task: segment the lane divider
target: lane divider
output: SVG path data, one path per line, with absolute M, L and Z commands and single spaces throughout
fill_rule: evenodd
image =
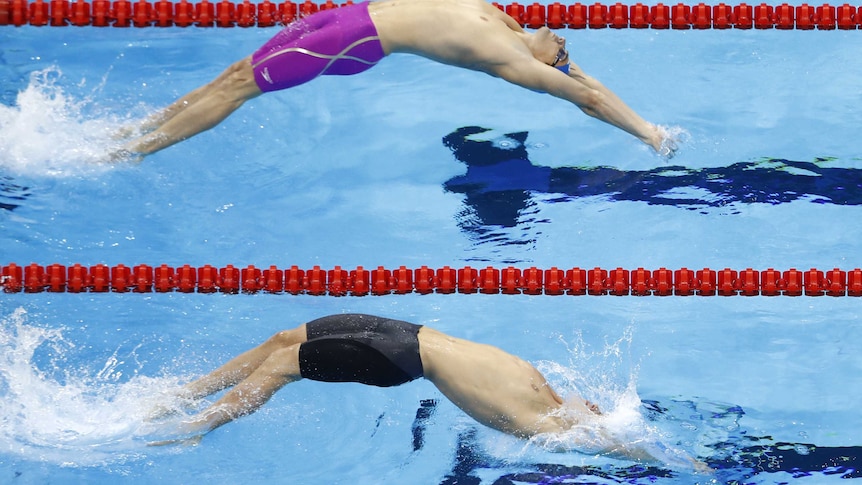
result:
M 702 3 L 692 5 L 681 3 L 669 5 L 660 2 L 651 6 L 642 3 L 626 4 L 581 3 L 521 4 L 517 2 L 505 4 L 492 3 L 524 26 L 534 28 L 545 26 L 554 29 L 568 28 L 573 29 L 633 28 L 638 29 L 741 29 L 856 30 L 862 27 L 862 8 L 845 3 L 837 6 L 825 3 L 817 7 L 806 3 L 796 6 L 785 3 L 775 6 L 763 3 L 757 5 L 720 3 L 713 5 Z M 298 3 L 288 1 L 277 3 L 265 0 L 257 4 L 247 0 L 236 3 L 226 0 L 202 0 L 198 2 L 159 0 L 0 0 L 0 25 L 30 26 L 161 27 L 270 27 L 288 24 L 299 17 L 353 3 L 349 0 L 340 5 L 330 0 L 320 4 L 308 0 Z
M 167 292 L 200 293 L 278 293 L 338 296 L 358 296 L 420 293 L 454 294 L 458 293 L 550 295 L 715 296 L 862 296 L 862 268 L 847 271 L 837 268 L 825 271 L 814 268 L 805 271 L 793 269 L 782 271 L 771 268 L 760 271 L 749 268 L 739 271 L 727 268 L 721 270 L 680 268 L 675 270 L 664 268 L 651 271 L 646 269 L 560 268 L 498 268 L 491 266 L 483 268 L 445 266 L 436 269 L 425 266 L 415 269 L 404 267 L 367 269 L 361 266 L 348 270 L 338 266 L 327 270 L 317 266 L 304 270 L 295 265 L 285 269 L 272 265 L 267 268 L 226 266 L 220 268 L 209 265 L 195 267 L 187 264 L 177 267 L 140 264 L 135 266 L 97 264 L 89 267 L 77 263 L 67 267 L 58 263 L 42 266 L 35 263 L 24 266 L 11 263 L 0 268 L 0 287 L 4 293 L 82 293 L 127 292 L 136 293 Z

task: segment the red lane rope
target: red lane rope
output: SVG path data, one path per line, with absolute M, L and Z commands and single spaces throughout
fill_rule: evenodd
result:
M 699 270 L 662 268 L 652 271 L 644 269 L 560 268 L 502 268 L 444 267 L 436 269 L 427 267 L 387 269 L 382 266 L 370 270 L 359 266 L 349 271 L 338 266 L 328 270 L 316 266 L 306 270 L 293 266 L 283 270 L 274 265 L 264 269 L 251 265 L 241 268 L 230 265 L 219 268 L 209 265 L 194 267 L 188 264 L 174 268 L 165 264 L 155 267 L 144 264 L 134 266 L 97 264 L 89 267 L 77 263 L 68 267 L 57 263 L 45 266 L 33 263 L 24 267 L 11 263 L 0 268 L 0 286 L 4 293 L 81 292 L 188 293 L 278 293 L 339 296 L 357 296 L 417 293 L 422 294 L 436 293 L 441 294 L 463 293 L 548 295 L 687 296 L 759 296 L 862 296 L 862 269 L 821 271 L 815 268 L 803 271 L 792 268 L 784 271 L 768 269 L 760 271 L 749 268 L 739 271 L 727 268 L 720 270 L 705 268 Z
M 516 2 L 505 5 L 493 3 L 527 28 L 546 26 L 553 29 L 651 28 L 656 29 L 743 29 L 854 30 L 862 28 L 862 8 L 845 3 L 837 7 L 826 3 L 819 6 L 804 4 L 795 6 L 785 3 L 775 6 L 764 3 L 757 5 L 719 3 L 713 6 L 702 3 L 691 5 L 680 3 L 674 5 L 656 4 L 565 4 L 557 2 L 547 5 L 536 3 L 523 5 Z M 318 4 L 308 0 L 301 3 L 289 2 L 275 3 L 265 0 L 260 3 L 203 0 L 199 2 L 159 0 L 153 2 L 146 0 L 0 0 L 0 25 L 128 27 L 189 27 L 269 27 L 286 24 L 300 17 L 340 6 L 331 0 Z

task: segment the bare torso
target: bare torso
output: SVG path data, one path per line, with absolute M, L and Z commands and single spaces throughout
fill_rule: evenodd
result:
M 386 0 L 369 4 L 369 12 L 376 27 L 385 53 L 403 52 L 415 54 L 448 64 L 487 72 L 489 65 L 510 58 L 513 54 L 533 57 L 523 40 L 525 35 L 519 25 L 510 17 L 484 0 Z
M 419 332 L 420 350 L 425 378 L 433 382 L 444 395 L 477 421 L 489 427 L 521 437 L 528 437 L 541 433 L 556 433 L 566 430 L 574 424 L 551 414 L 563 405 L 563 400 L 553 390 L 542 375 L 529 363 L 495 347 L 452 337 L 424 326 Z
M 441 63 L 483 72 L 531 90 L 546 93 L 574 104 L 586 113 L 632 134 L 658 151 L 663 149 L 664 134 L 654 125 L 645 121 L 600 83 L 586 75 L 569 60 L 564 39 L 554 34 L 546 26 L 528 34 L 509 16 L 484 0 L 382 0 L 369 3 L 368 9 L 385 54 L 400 52 L 422 56 Z M 148 133 L 129 142 L 107 158 L 113 160 L 128 158 L 131 154 L 148 155 L 215 126 L 246 101 L 262 94 L 256 80 L 250 56 L 235 63 L 213 82 L 189 93 L 143 124 L 139 129 Z M 672 142 L 665 147 L 668 156 L 673 154 L 676 146 Z M 563 67 L 567 75 L 552 66 Z

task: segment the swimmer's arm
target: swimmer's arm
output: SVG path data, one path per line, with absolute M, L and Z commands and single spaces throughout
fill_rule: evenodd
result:
M 710 474 L 715 471 L 705 463 L 695 458 L 688 456 L 681 456 L 678 454 L 668 454 L 665 446 L 660 443 L 654 443 L 650 446 L 644 442 L 636 442 L 630 443 L 616 442 L 611 446 L 606 448 L 602 454 L 612 458 L 618 458 L 632 460 L 642 463 L 652 463 L 668 465 L 673 464 L 686 467 L 690 467 L 693 472 L 700 474 Z M 611 441 L 615 441 L 608 436 L 603 430 L 599 432 Z
M 607 104 L 614 106 L 614 111 L 622 113 L 624 117 L 629 118 L 641 128 L 640 132 L 646 132 L 646 138 L 636 133 L 632 133 L 644 142 L 649 145 L 657 152 L 665 157 L 672 158 L 677 148 L 676 144 L 672 142 L 661 128 L 644 120 L 612 91 L 596 79 L 584 73 L 582 69 L 570 60 L 568 77 L 589 89 L 601 93 Z
M 614 458 L 631 460 L 643 463 L 661 463 L 662 461 L 657 458 L 642 446 L 637 443 L 615 443 L 614 446 L 605 449 L 602 454 L 609 457 Z
M 615 94 L 597 80 L 587 75 L 575 64 L 571 62 L 568 76 L 562 72 L 531 58 L 517 62 L 510 62 L 494 67 L 491 73 L 517 85 L 533 90 L 544 92 L 573 103 L 585 113 L 620 129 L 636 137 L 659 153 L 663 150 L 662 143 L 665 137 L 659 127 L 646 121 L 627 105 Z

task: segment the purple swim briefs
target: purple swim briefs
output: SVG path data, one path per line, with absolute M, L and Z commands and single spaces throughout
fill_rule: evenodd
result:
M 257 85 L 264 92 L 286 89 L 309 81 L 320 75 L 353 75 L 367 70 L 385 56 L 375 27 L 368 12 L 368 2 L 356 4 L 319 12 L 289 24 L 252 55 L 252 65 Z

